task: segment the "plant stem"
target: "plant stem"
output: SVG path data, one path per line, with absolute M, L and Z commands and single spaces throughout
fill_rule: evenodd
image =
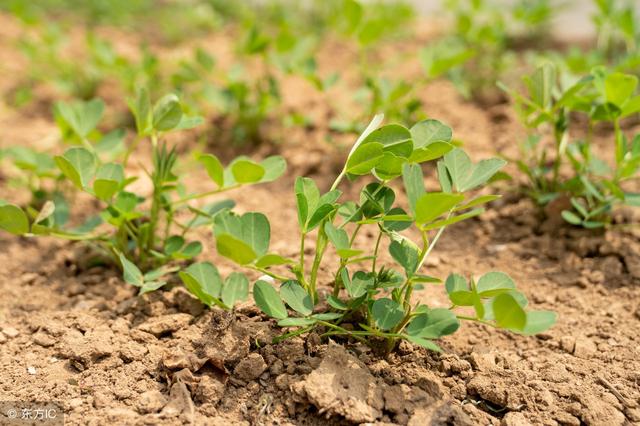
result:
M 142 138 L 138 137 L 137 137 L 127 150 L 124 157 L 123 162 L 123 167 L 126 169 L 129 159 L 131 155 L 136 149 L 140 142 Z
M 355 338 L 356 339 L 363 343 L 368 345 L 368 341 L 364 338 L 359 335 L 360 333 L 351 331 L 344 328 L 331 323 L 319 320 L 318 319 L 317 323 L 325 326 L 326 327 L 331 328 L 341 333 L 341 334 L 345 334 Z
M 619 118 L 614 118 L 614 125 L 616 145 L 616 166 L 619 166 L 624 158 L 624 153 L 625 149 L 624 142 L 624 138 L 620 126 L 620 122 Z
M 498 328 L 500 327 L 486 320 L 481 319 L 468 316 L 458 315 L 456 315 L 457 319 L 462 320 L 464 320 L 476 322 L 493 327 L 494 328 Z
M 306 232 L 302 232 L 301 234 L 300 241 L 299 269 L 300 273 L 300 274 L 303 278 L 305 274 L 305 248 Z
M 554 127 L 554 136 L 556 148 L 556 157 L 553 166 L 553 177 L 552 179 L 553 191 L 557 191 L 559 186 L 559 177 L 561 165 L 562 164 L 563 154 L 568 137 L 567 131 L 558 129 L 558 123 Z
M 220 188 L 202 193 L 194 194 L 185 197 L 177 200 L 171 203 L 172 207 L 182 204 L 189 201 L 225 192 L 234 189 L 236 189 L 242 186 L 242 184 L 235 184 L 228 187 Z
M 314 304 L 318 302 L 317 285 L 317 276 L 320 265 L 321 262 L 327 247 L 327 237 L 322 224 L 319 229 L 318 234 L 316 245 L 316 251 L 311 271 L 310 273 L 309 286 L 310 295 L 312 296 Z
M 290 278 L 270 271 L 264 268 L 261 268 L 254 265 L 245 265 L 249 268 L 262 273 L 282 282 L 287 281 L 290 279 Z
M 383 234 L 380 230 L 377 238 L 374 250 L 373 258 L 372 263 L 372 271 L 375 275 L 376 271 L 376 265 L 378 254 L 380 244 Z

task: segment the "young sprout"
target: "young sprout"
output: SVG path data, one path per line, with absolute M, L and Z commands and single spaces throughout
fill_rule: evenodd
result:
M 262 213 L 247 213 L 241 216 L 225 211 L 216 216 L 214 231 L 218 252 L 240 265 L 270 276 L 271 280 L 258 279 L 253 288 L 254 301 L 265 314 L 277 320 L 279 326 L 294 329 L 276 340 L 318 329 L 324 336 L 344 335 L 374 346 L 383 343 L 384 350 L 391 351 L 400 339 L 404 339 L 432 350 L 439 350 L 434 340 L 457 331 L 460 320 L 470 320 L 524 334 L 533 334 L 546 330 L 555 322 L 555 314 L 547 311 L 528 311 L 526 297 L 516 290 L 514 281 L 502 272 L 490 272 L 474 281 L 452 273 L 444 284 L 452 306 L 443 308 L 412 303 L 414 290 L 442 281 L 423 272 L 424 266 L 447 226 L 477 216 L 483 212 L 482 205 L 496 199 L 497 195 L 471 196 L 470 192 L 482 186 L 505 165 L 505 161 L 493 158 L 473 163 L 464 151 L 451 143 L 452 130 L 437 120 L 423 120 L 409 129 L 397 123 L 380 127 L 383 117 L 379 115 L 375 117 L 353 146 L 342 170 L 327 192 L 322 192 L 311 178 L 298 177 L 294 187 L 300 236 L 298 259 L 287 258 L 269 251 L 270 227 L 268 219 Z M 421 163 L 435 161 L 441 189 L 429 193 L 424 186 Z M 354 181 L 367 177 L 372 181 L 363 185 L 357 200 L 345 200 L 339 187 L 345 178 Z M 330 293 L 324 297 L 318 288 L 321 270 L 332 270 L 333 283 Z M 396 193 L 389 183 L 401 178 L 409 204 L 401 206 L 396 203 Z M 369 228 L 376 234 L 375 243 L 363 247 L 357 244 L 357 235 Z M 308 236 L 316 234 L 310 269 L 306 257 Z M 381 263 L 381 254 L 385 246 L 399 270 Z M 403 233 L 411 228 L 421 236 L 417 243 Z M 333 263 L 325 261 L 325 255 L 331 248 L 339 260 Z
M 139 90 L 136 98 L 130 101 L 130 107 L 135 119 L 137 134 L 129 144 L 125 143 L 124 132 L 117 131 L 103 134 L 97 129 L 105 108 L 101 101 L 59 103 L 56 108 L 57 121 L 65 141 L 73 144 L 60 155 L 51 155 L 18 148 L 10 149 L 7 155 L 24 174 L 34 198 L 26 208 L 0 200 L 0 229 L 17 235 L 34 236 L 51 236 L 71 240 L 84 241 L 94 246 L 101 255 L 123 270 L 125 281 L 140 288 L 140 293 L 155 290 L 166 284 L 168 275 L 180 270 L 183 264 L 192 260 L 202 252 L 202 242 L 189 238 L 195 228 L 214 225 L 217 215 L 235 206 L 231 200 L 217 201 L 197 208 L 194 201 L 253 184 L 271 182 L 284 173 L 286 165 L 282 156 L 272 156 L 258 162 L 246 157 L 237 157 L 226 168 L 214 154 L 199 154 L 198 162 L 210 178 L 212 188 L 201 192 L 189 192 L 181 182 L 178 170 L 180 159 L 175 147 L 169 147 L 164 136 L 169 132 L 192 128 L 203 122 L 200 117 L 187 116 L 177 95 L 169 94 L 152 104 L 146 90 Z M 233 273 L 222 282 L 214 265 L 206 262 L 192 264 L 179 273 L 186 287 L 207 305 L 215 304 L 227 309 L 246 297 L 248 290 L 248 279 L 240 273 Z M 79 226 L 69 226 L 68 212 L 77 214 L 70 199 L 80 193 L 91 198 L 99 210 Z M 152 155 L 151 169 L 133 175 L 128 166 L 135 151 L 146 142 L 150 144 Z M 149 179 L 152 188 L 150 193 L 133 191 L 131 184 L 140 179 Z

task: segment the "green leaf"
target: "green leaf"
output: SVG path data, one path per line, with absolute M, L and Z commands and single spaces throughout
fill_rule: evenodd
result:
M 453 144 L 442 142 L 434 142 L 427 146 L 415 149 L 409 158 L 409 161 L 415 163 L 421 163 L 434 160 L 439 158 L 443 156 L 447 153 L 451 151 L 455 148 Z
M 562 210 L 561 215 L 565 221 L 566 221 L 571 224 L 578 226 L 582 224 L 582 219 L 574 213 L 568 210 Z
M 342 313 L 330 312 L 327 312 L 323 313 L 315 314 L 311 315 L 311 318 L 323 321 L 333 321 L 342 317 L 343 315 Z
M 260 213 L 247 213 L 240 217 L 228 211 L 223 211 L 216 215 L 214 219 L 214 230 L 217 240 L 217 245 L 219 253 L 241 264 L 247 264 L 266 254 L 268 249 L 270 238 L 270 227 L 266 216 Z
M 405 271 L 407 278 L 411 278 L 415 273 L 417 269 L 419 260 L 419 251 L 417 246 L 412 242 L 406 239 L 402 239 L 401 241 L 393 240 L 389 247 L 389 251 L 392 257 L 402 266 Z
M 233 307 L 237 302 L 246 300 L 248 296 L 249 282 L 246 276 L 239 272 L 232 272 L 226 279 L 221 293 L 221 297 L 224 304 L 229 307 Z
M 217 244 L 216 246 L 219 254 L 228 258 L 241 265 L 251 264 L 258 256 L 250 245 L 239 239 L 227 234 L 217 235 L 216 240 Z
M 169 237 L 165 243 L 164 252 L 168 255 L 170 255 L 177 252 L 184 246 L 185 242 L 184 238 L 178 235 L 174 235 Z
M 134 116 L 137 130 L 139 135 L 143 136 L 148 134 L 151 128 L 152 122 L 150 97 L 148 91 L 144 88 L 139 88 L 137 91 L 135 100 L 129 102 L 129 107 Z
M 378 144 L 382 144 L 384 152 L 393 153 L 395 156 L 407 159 L 411 154 L 413 150 L 413 144 L 410 131 L 403 126 L 396 124 L 390 124 L 382 127 L 370 133 L 362 142 L 361 148 L 371 143 Z
M 424 231 L 435 229 L 450 225 L 470 218 L 475 217 L 483 213 L 485 209 L 479 208 L 480 209 L 475 209 L 460 215 L 449 217 L 448 219 L 444 219 L 433 222 L 428 225 L 423 226 L 419 227 Z
M 102 117 L 104 109 L 104 103 L 99 99 L 94 99 L 87 102 L 79 102 L 69 103 L 60 102 L 56 104 L 56 111 L 80 138 L 84 138 L 95 129 Z
M 278 321 L 278 327 L 304 327 L 312 325 L 318 322 L 312 318 L 300 318 L 288 317 L 290 318 L 285 318 Z
M 364 175 L 369 173 L 378 163 L 384 154 L 382 143 L 373 143 L 361 144 L 349 157 L 346 166 L 346 171 L 353 175 Z
M 337 228 L 330 222 L 326 222 L 324 228 L 326 234 L 329 240 L 334 246 L 338 250 L 349 249 L 350 247 L 348 234 L 345 230 Z
M 375 282 L 375 278 L 372 274 L 368 274 L 362 271 L 358 271 L 353 275 L 352 279 L 348 279 L 349 276 L 345 277 L 346 273 L 346 267 L 343 271 L 343 282 L 347 291 L 350 297 L 354 298 L 358 298 L 362 296 L 371 288 L 372 288 Z
M 222 288 L 222 280 L 217 268 L 209 262 L 199 262 L 191 265 L 183 271 L 179 272 L 179 276 L 187 289 L 190 292 L 206 305 L 210 306 L 214 303 L 213 299 L 219 299 Z
M 524 310 L 515 298 L 510 294 L 504 293 L 497 296 L 493 299 L 492 306 L 493 314 L 495 318 L 497 325 L 506 329 L 521 330 L 525 329 L 527 316 Z
M 146 281 L 140 288 L 138 295 L 142 295 L 150 292 L 155 291 L 162 287 L 166 285 L 168 283 L 165 281 Z
M 67 149 L 63 155 L 54 157 L 56 164 L 62 172 L 77 188 L 82 189 L 86 187 L 94 176 L 96 167 L 96 158 L 91 152 L 84 148 L 80 147 L 75 147 Z
M 436 344 L 429 340 L 416 336 L 406 335 L 408 336 L 402 336 L 405 337 L 410 342 L 423 347 L 429 350 L 431 350 L 437 352 L 442 352 L 442 349 Z
M 526 313 L 526 323 L 525 328 L 521 330 L 523 334 L 528 335 L 532 335 L 543 332 L 550 328 L 555 324 L 557 317 L 556 312 L 546 311 L 531 311 Z
M 174 94 L 168 94 L 161 98 L 154 106 L 152 124 L 154 129 L 158 131 L 166 131 L 171 130 L 178 126 L 182 119 L 183 112 L 178 97 Z
M 114 163 L 108 163 L 101 166 L 96 174 L 96 178 L 93 184 L 94 192 L 98 198 L 104 201 L 108 201 L 113 197 L 120 187 L 121 182 L 124 180 L 124 170 L 122 165 Z
M 174 254 L 174 258 L 181 259 L 190 259 L 198 255 L 202 252 L 203 247 L 201 242 L 197 241 L 192 241 L 182 248 L 179 253 Z
M 0 200 L 0 228 L 12 234 L 21 235 L 29 232 L 29 222 L 26 213 L 19 207 L 15 205 L 5 203 Z
M 302 177 L 297 177 L 294 186 L 296 197 L 299 223 L 302 231 L 306 232 L 308 220 L 315 211 L 319 202 L 320 194 L 318 189 L 313 179 Z
M 462 149 L 458 148 L 449 152 L 444 156 L 443 161 L 449 176 L 453 184 L 460 191 L 461 186 L 463 186 L 468 177 L 473 171 L 473 165 L 467 154 Z M 449 192 L 444 187 L 445 192 Z
M 556 70 L 554 65 L 550 62 L 544 64 L 538 68 L 536 70 L 532 76 L 529 85 L 529 90 L 533 102 L 543 109 L 545 109 L 551 105 L 552 99 L 552 92 L 555 86 L 556 80 Z
M 256 183 L 261 181 L 265 174 L 265 168 L 261 165 L 253 161 L 246 159 L 241 159 L 233 162 L 231 166 L 231 172 L 236 182 L 241 183 Z
M 464 204 L 457 207 L 454 211 L 458 211 L 463 210 L 480 205 L 488 203 L 501 198 L 501 195 L 483 195 L 485 196 L 480 196 Z
M 253 294 L 256 305 L 267 315 L 276 319 L 283 319 L 287 318 L 287 310 L 278 293 L 270 284 L 259 279 L 254 285 Z
M 425 194 L 425 190 L 422 170 L 419 164 L 408 164 L 408 163 L 403 166 L 403 182 L 408 199 L 411 213 L 416 214 L 416 205 L 419 199 Z
M 437 163 L 438 180 L 441 186 L 443 192 L 449 193 L 452 192 L 453 183 L 451 177 L 445 164 L 443 159 Z
M 142 273 L 138 267 L 126 258 L 123 254 L 119 254 L 119 258 L 123 269 L 123 277 L 126 282 L 133 285 L 137 287 L 142 287 L 144 283 L 144 278 Z
M 416 223 L 421 224 L 429 223 L 445 213 L 449 212 L 451 209 L 464 200 L 464 195 L 460 194 L 454 194 L 441 192 L 423 194 L 416 204 Z
M 312 230 L 316 228 L 323 220 L 329 216 L 335 211 L 336 207 L 330 204 L 323 204 L 318 207 L 313 214 L 309 220 L 306 228 L 307 232 Z
M 404 316 L 404 312 L 401 306 L 396 302 L 388 298 L 381 298 L 372 303 L 371 312 L 374 320 L 380 330 L 390 330 L 401 322 Z
M 437 339 L 443 336 L 452 334 L 457 331 L 460 325 L 459 321 L 454 313 L 448 309 L 442 308 L 431 309 L 425 313 L 416 316 L 409 324 L 406 329 L 407 334 L 427 339 Z
M 515 284 L 511 278 L 507 274 L 500 272 L 490 272 L 483 275 L 477 282 L 476 290 L 481 298 L 489 298 L 516 288 Z
M 456 274 L 450 274 L 447 278 L 445 282 L 445 287 L 448 294 L 461 291 L 468 291 L 469 289 L 468 283 L 466 279 L 462 275 Z
M 277 179 L 285 173 L 287 165 L 285 159 L 281 156 L 270 156 L 262 161 L 261 165 L 265 171 L 265 172 L 260 181 L 261 183 L 271 182 Z
M 204 154 L 199 156 L 198 161 L 203 164 L 210 178 L 220 187 L 224 187 L 224 168 L 222 164 L 219 159 L 215 156 L 211 154 Z
M 462 276 L 458 274 L 450 274 L 445 281 L 445 285 L 449 298 L 454 305 L 461 306 L 472 306 L 476 303 L 478 298 L 476 293 L 469 290 L 469 285 L 466 279 Z
M 483 160 L 473 167 L 473 171 L 469 177 L 462 184 L 458 185 L 458 190 L 462 192 L 470 190 L 485 183 L 503 167 L 508 163 L 504 160 L 495 158 Z
M 375 175 L 378 179 L 383 180 L 390 180 L 396 178 L 402 174 L 402 169 L 404 165 L 407 161 L 407 159 L 399 156 L 391 152 L 385 152 L 375 167 Z
M 626 101 L 634 95 L 638 84 L 638 78 L 633 75 L 616 72 L 607 75 L 604 82 L 605 96 L 607 101 L 612 103 L 621 108 L 623 107 Z
M 266 254 L 258 259 L 254 264 L 259 268 L 268 268 L 272 266 L 289 264 L 293 264 L 295 262 L 292 260 L 284 257 L 277 254 Z
M 349 306 L 344 302 L 337 297 L 330 294 L 327 298 L 327 303 L 332 307 L 339 310 L 346 311 L 349 309 Z
M 300 314 L 304 316 L 310 315 L 313 311 L 314 306 L 311 298 L 304 288 L 300 285 L 298 281 L 290 280 L 283 283 L 280 288 L 280 297 L 287 305 Z
M 452 138 L 452 129 L 437 120 L 432 119 L 428 119 L 416 123 L 410 130 L 411 136 L 413 140 L 414 149 L 426 147 L 437 142 L 450 142 Z
M 185 130 L 192 129 L 199 126 L 204 122 L 204 118 L 199 116 L 193 116 L 187 117 L 189 116 L 182 115 L 179 124 L 172 129 L 179 130 Z
M 55 211 L 55 204 L 51 200 L 47 200 L 44 204 L 34 221 L 33 224 L 39 224 L 41 223 L 51 216 L 52 216 Z

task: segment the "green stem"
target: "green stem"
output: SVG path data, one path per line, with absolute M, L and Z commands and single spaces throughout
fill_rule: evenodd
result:
M 124 157 L 123 162 L 123 167 L 126 169 L 129 159 L 131 155 L 136 149 L 140 142 L 142 138 L 138 137 L 137 137 L 127 150 Z
M 270 271 L 264 268 L 261 268 L 254 265 L 247 265 L 248 268 L 262 273 L 282 282 L 290 280 L 290 278 Z
M 325 326 L 326 327 L 333 329 L 341 333 L 341 334 L 345 334 L 355 338 L 356 339 L 363 343 L 368 345 L 368 341 L 360 335 L 361 333 L 351 331 L 344 328 L 328 322 L 318 320 L 317 323 Z
M 617 169 L 622 162 L 624 158 L 625 150 L 624 142 L 624 138 L 621 130 L 619 117 L 614 120 L 614 125 L 616 145 L 616 169 Z M 618 170 L 616 170 L 616 175 L 617 175 Z
M 373 257 L 372 264 L 372 271 L 375 275 L 376 271 L 376 265 L 379 249 L 380 243 L 383 235 L 384 234 L 380 231 L 376 241 Z
M 566 143 L 567 135 L 566 130 L 560 130 L 556 127 L 554 129 L 554 133 L 556 153 L 556 157 L 553 166 L 553 178 L 552 183 L 553 187 L 553 191 L 557 191 L 559 187 L 559 177 L 563 156 L 564 147 Z
M 305 273 L 305 248 L 306 232 L 302 232 L 301 235 L 300 245 L 299 266 L 299 272 L 302 277 L 304 277 Z
M 317 285 L 317 277 L 319 268 L 323 257 L 327 247 L 327 237 L 322 224 L 319 229 L 316 245 L 316 251 L 312 267 L 310 274 L 309 283 L 309 288 L 314 304 L 318 302 Z
M 212 195 L 218 194 L 234 189 L 236 189 L 242 186 L 242 184 L 235 184 L 228 187 L 220 188 L 202 193 L 194 194 L 185 197 L 177 200 L 171 203 L 172 207 L 182 204 L 186 202 L 205 197 Z
M 490 326 L 494 328 L 500 328 L 500 327 L 486 320 L 481 319 L 468 316 L 458 315 L 456 315 L 457 319 L 462 320 L 472 321 L 475 322 Z

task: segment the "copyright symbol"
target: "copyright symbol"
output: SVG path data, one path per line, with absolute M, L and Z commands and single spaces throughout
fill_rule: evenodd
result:
M 13 419 L 17 418 L 17 411 L 14 409 L 9 409 L 7 412 L 7 417 Z

